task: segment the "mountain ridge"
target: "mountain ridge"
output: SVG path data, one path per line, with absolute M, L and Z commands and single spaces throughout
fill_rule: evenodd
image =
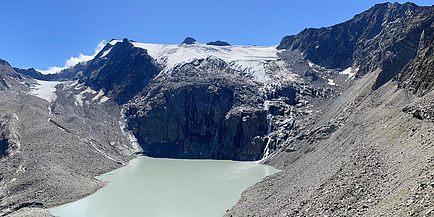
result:
M 0 171 L 0 215 L 41 212 L 37 208 L 50 207 L 86 196 L 102 187 L 103 183 L 93 180 L 94 176 L 123 166 L 138 153 L 155 157 L 228 159 L 237 160 L 259 160 L 284 171 L 267 178 L 246 190 L 236 205 L 227 211 L 226 216 L 368 216 L 431 215 L 434 211 L 432 193 L 434 180 L 433 131 L 432 110 L 434 106 L 432 92 L 434 7 L 420 7 L 414 4 L 385 3 L 376 5 L 344 23 L 318 29 L 305 29 L 297 35 L 284 37 L 278 47 L 212 46 L 198 44 L 158 45 L 135 42 L 127 39 L 110 41 L 92 60 L 64 71 L 57 80 L 66 79 L 54 86 L 55 99 L 47 100 L 32 95 L 38 81 L 27 77 L 36 75 L 11 68 L 6 61 L 0 60 L 0 95 L 2 100 L 0 126 L 0 148 L 2 167 Z M 55 167 L 58 173 L 51 173 L 47 166 Z
M 315 29 L 306 29 L 297 35 L 284 37 L 277 49 L 290 49 L 288 50 L 300 49 L 305 57 L 315 63 L 326 67 L 335 68 L 345 68 L 349 67 L 358 68 L 357 76 L 360 76 L 379 68 L 383 69 L 373 87 L 375 89 L 387 82 L 399 73 L 407 63 L 414 59 L 418 46 L 421 33 L 425 31 L 432 32 L 431 24 L 434 20 L 433 12 L 434 7 L 420 7 L 412 3 L 407 3 L 402 5 L 398 3 L 385 3 L 376 5 L 346 22 L 325 28 Z M 371 53 L 374 49 L 375 54 Z

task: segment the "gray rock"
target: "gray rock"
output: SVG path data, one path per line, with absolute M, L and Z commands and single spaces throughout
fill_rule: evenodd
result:
M 266 144 L 256 142 L 255 137 L 265 135 L 267 131 L 266 114 L 261 104 L 257 105 L 263 100 L 256 92 L 258 87 L 252 82 L 245 79 L 221 60 L 209 58 L 201 61 L 200 66 L 195 66 L 194 62 L 178 67 L 170 76 L 161 76 L 153 81 L 146 89 L 129 104 L 129 127 L 135 134 L 143 148 L 146 155 L 158 157 L 228 159 L 238 160 L 258 160 L 263 152 Z
M 47 215 L 40 209 L 76 200 L 94 192 L 106 184 L 92 177 L 125 165 L 138 152 L 157 157 L 232 159 L 237 160 L 256 160 L 265 157 L 262 162 L 284 170 L 265 179 L 245 191 L 236 205 L 227 212 L 227 216 L 383 216 L 431 215 L 433 202 L 432 192 L 434 167 L 432 84 L 432 7 L 419 7 L 413 4 L 386 3 L 376 6 L 347 22 L 326 28 L 305 30 L 295 36 L 285 37 L 279 46 L 278 60 L 267 62 L 265 72 L 270 80 L 263 83 L 255 81 L 252 76 L 217 58 L 197 59 L 177 66 L 167 73 L 160 73 L 162 67 L 143 50 L 135 48 L 127 38 L 113 46 L 109 44 L 90 62 L 66 72 L 64 78 L 77 78 L 79 85 L 57 85 L 57 100 L 49 102 L 28 94 L 30 87 L 35 81 L 13 70 L 6 61 L 0 61 L 0 215 Z M 344 67 L 360 68 L 354 79 L 340 73 Z M 127 139 L 128 129 L 138 138 L 142 150 Z M 103 101 L 88 87 L 101 92 L 105 97 Z M 122 114 L 128 120 L 124 129 Z
M 195 44 L 197 42 L 194 38 L 190 37 L 186 37 L 188 38 L 185 38 L 183 42 L 180 44 L 187 44 L 187 45 L 191 44 Z
M 228 43 L 223 41 L 217 40 L 218 41 L 210 42 L 206 43 L 206 45 L 221 46 L 232 46 Z
M 137 94 L 150 82 L 150 80 L 160 72 L 159 68 L 156 64 L 154 59 L 148 55 L 146 50 L 140 48 L 134 47 L 128 39 L 125 39 L 121 42 L 119 42 L 114 45 L 109 44 L 91 61 L 81 77 L 80 76 L 80 81 L 93 88 L 96 90 L 102 90 L 106 93 L 118 103 L 123 104 L 134 97 Z M 100 58 L 102 53 L 109 49 L 113 49 L 104 58 Z
M 312 28 L 304 30 L 297 35 L 284 37 L 277 49 L 292 50 L 297 49 L 301 50 L 305 57 L 315 63 L 327 67 L 344 69 L 351 66 L 359 67 L 358 76 L 362 75 L 380 68 L 381 70 L 373 87 L 375 89 L 381 86 L 394 77 L 412 60 L 420 63 L 420 58 L 415 58 L 419 44 L 428 43 L 432 35 L 432 29 L 431 24 L 434 20 L 433 7 L 420 7 L 412 3 L 401 4 L 397 3 L 385 3 L 376 5 L 370 9 L 362 13 L 357 15 L 352 19 L 348 21 L 331 27 L 316 29 Z M 420 42 L 422 32 L 426 35 L 427 42 Z

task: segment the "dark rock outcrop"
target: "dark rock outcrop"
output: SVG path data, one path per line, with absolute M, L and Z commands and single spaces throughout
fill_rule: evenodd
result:
M 54 74 L 43 74 L 33 68 L 23 69 L 17 68 L 15 67 L 13 68 L 16 72 L 34 79 L 49 81 L 65 81 L 69 80 L 78 79 L 81 75 L 82 72 L 88 67 L 89 63 L 89 61 L 85 62 L 81 62 L 69 68 L 64 69 L 58 73 Z
M 142 95 L 135 98 L 129 106 L 129 127 L 137 137 L 146 155 L 161 157 L 231 159 L 236 160 L 256 160 L 260 158 L 265 147 L 264 140 L 260 137 L 265 135 L 267 131 L 266 113 L 259 103 L 263 100 L 256 92 L 256 85 L 238 74 L 223 61 L 215 58 L 209 58 L 201 61 L 199 65 L 195 62 L 189 63 L 179 67 L 169 76 L 160 77 L 156 79 L 144 90 Z
M 358 76 L 380 69 L 380 73 L 373 87 L 375 89 L 381 86 L 398 74 L 416 55 L 422 32 L 428 33 L 432 32 L 431 27 L 434 20 L 434 7 L 420 7 L 412 3 L 401 4 L 397 3 L 386 3 L 377 5 L 346 22 L 331 27 L 316 29 L 305 29 L 297 35 L 284 37 L 277 49 L 285 49 L 290 50 L 299 49 L 306 58 L 319 65 L 332 68 L 339 68 L 343 69 L 352 66 L 359 67 Z
M 4 131 L 6 131 L 5 126 L 4 128 L 5 123 L 0 122 L 0 159 L 6 154 L 6 150 L 9 148 L 9 144 L 7 136 L 7 132 Z
M 140 48 L 134 47 L 128 39 L 125 39 L 121 42 L 119 42 L 114 45 L 109 44 L 91 61 L 80 79 L 80 81 L 97 90 L 102 90 L 106 93 L 118 103 L 123 104 L 130 100 L 144 88 L 150 81 L 155 76 L 160 72 L 160 68 L 156 64 L 154 59 L 148 55 L 146 50 Z
M 224 41 L 217 40 L 217 41 L 207 43 L 206 45 L 221 46 L 231 46 L 228 42 L 224 42 Z
M 9 89 L 12 91 L 20 91 L 29 90 L 29 88 L 31 81 L 14 70 L 6 60 L 0 59 L 0 90 L 4 90 Z
M 188 38 L 185 38 L 183 42 L 180 44 L 187 44 L 187 45 L 191 44 L 195 44 L 197 42 L 194 38 L 190 37 L 186 37 Z
M 96 90 L 102 90 L 118 104 L 127 104 L 128 112 L 126 113 L 129 127 L 137 138 L 146 155 L 157 157 L 202 158 L 243 160 L 257 160 L 262 156 L 266 142 L 265 137 L 268 125 L 262 97 L 258 93 L 258 84 L 247 78 L 240 72 L 235 70 L 224 61 L 213 57 L 205 59 L 198 59 L 177 66 L 169 72 L 160 74 L 160 68 L 154 59 L 148 55 L 146 50 L 134 46 L 129 40 L 125 39 L 121 42 L 109 43 L 89 64 L 79 82 Z M 273 95 L 283 95 L 293 103 L 295 99 L 295 89 L 283 87 Z
M 41 73 L 33 68 L 23 69 L 18 68 L 14 67 L 13 69 L 17 72 L 24 75 L 28 76 L 35 79 L 42 80 L 46 80 L 44 74 Z
M 405 67 L 402 71 L 398 78 L 402 87 L 405 87 L 411 89 L 413 93 L 418 93 L 416 94 L 423 95 L 429 92 L 434 89 L 434 26 L 432 26 L 423 30 L 420 36 L 420 40 L 419 45 L 416 56 Z

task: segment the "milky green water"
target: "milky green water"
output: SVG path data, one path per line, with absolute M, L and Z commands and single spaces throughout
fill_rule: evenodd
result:
M 145 157 L 140 157 L 131 161 L 129 166 L 102 175 L 96 178 L 110 182 L 107 186 L 87 197 L 78 201 L 48 210 L 52 214 L 63 217 L 170 217 L 212 217 L 221 216 L 236 203 L 245 189 L 267 176 L 280 171 L 272 167 L 250 162 L 243 162 L 212 160 L 195 160 L 161 159 Z

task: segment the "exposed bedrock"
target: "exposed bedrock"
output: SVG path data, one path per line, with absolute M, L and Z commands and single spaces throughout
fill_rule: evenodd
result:
M 211 58 L 182 66 L 171 75 L 157 80 L 146 88 L 142 96 L 136 97 L 130 105 L 129 110 L 129 127 L 134 133 L 143 148 L 146 155 L 160 157 L 229 159 L 238 160 L 256 160 L 261 158 L 266 144 L 265 136 L 268 128 L 266 112 L 263 107 L 263 99 L 257 94 L 257 85 L 232 71 L 222 60 Z M 226 70 L 228 74 L 214 73 L 221 70 Z

